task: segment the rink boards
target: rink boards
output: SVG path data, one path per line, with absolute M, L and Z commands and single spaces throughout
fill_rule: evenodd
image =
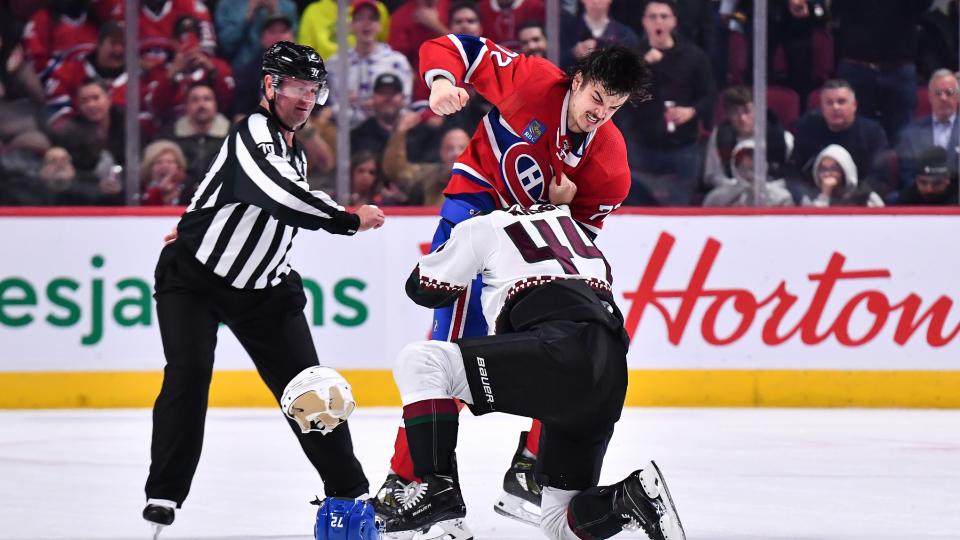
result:
M 955 304 L 960 292 L 960 254 L 955 246 L 960 234 L 960 212 L 952 209 L 929 212 L 863 211 L 852 213 L 787 211 L 778 213 L 678 211 L 621 212 L 609 218 L 598 242 L 613 268 L 614 292 L 631 335 L 629 405 L 734 406 L 960 407 L 960 308 Z M 153 268 L 165 233 L 176 223 L 178 210 L 48 211 L 0 209 L 0 236 L 4 239 L 0 278 L 0 408 L 49 407 L 141 407 L 151 405 L 159 387 L 163 360 L 151 293 Z M 304 277 L 308 297 L 307 314 L 322 362 L 345 371 L 361 405 L 399 405 L 390 372 L 393 359 L 403 344 L 426 337 L 431 314 L 407 300 L 402 285 L 434 231 L 436 216 L 417 210 L 391 211 L 385 228 L 349 238 L 302 230 L 293 249 L 293 265 Z M 211 404 L 215 406 L 267 406 L 273 404 L 239 344 L 225 328 L 220 332 Z

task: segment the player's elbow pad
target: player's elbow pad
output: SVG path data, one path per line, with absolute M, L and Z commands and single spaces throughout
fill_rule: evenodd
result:
M 405 290 L 408 297 L 417 304 L 427 308 L 436 309 L 453 305 L 459 296 L 461 291 L 453 291 L 449 292 L 433 290 L 424 290 L 420 285 L 420 281 L 419 268 L 415 268 L 409 277 L 405 285 Z

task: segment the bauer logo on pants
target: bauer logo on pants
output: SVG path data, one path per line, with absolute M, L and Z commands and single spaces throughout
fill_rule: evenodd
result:
M 495 402 L 489 380 L 488 373 L 485 367 L 485 360 L 481 357 L 477 357 L 477 361 L 480 377 L 480 381 L 486 396 L 487 403 L 491 404 Z

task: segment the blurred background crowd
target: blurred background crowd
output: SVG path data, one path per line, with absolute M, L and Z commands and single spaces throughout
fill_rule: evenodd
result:
M 559 63 L 563 68 L 595 48 L 618 42 L 638 49 L 655 74 L 651 100 L 625 108 L 613 118 L 627 140 L 633 183 L 627 206 L 746 206 L 753 194 L 754 115 L 765 114 L 768 171 L 764 197 L 766 206 L 817 206 L 956 205 L 958 149 L 958 2 L 925 0 L 768 0 L 767 111 L 753 110 L 753 8 L 751 0 L 560 0 Z M 139 194 L 134 200 L 142 205 L 186 204 L 233 123 L 258 107 L 261 51 L 283 39 L 313 46 L 328 64 L 332 89 L 345 76 L 348 94 L 336 93 L 296 135 L 308 154 L 310 184 L 347 204 L 439 206 L 454 161 L 492 105 L 471 90 L 469 106 L 451 117 L 437 117 L 426 106 L 427 89 L 418 75 L 418 47 L 425 40 L 451 32 L 483 36 L 526 55 L 547 55 L 545 0 L 354 0 L 350 3 L 348 51 L 337 50 L 337 0 L 141 0 L 139 19 Z M 124 0 L 1 0 L 0 40 L 0 206 L 130 204 L 125 188 L 126 62 Z M 335 194 L 336 130 L 350 130 L 349 193 Z M 340 107 L 348 108 L 349 125 L 336 125 Z M 338 57 L 347 54 L 348 73 L 340 73 Z

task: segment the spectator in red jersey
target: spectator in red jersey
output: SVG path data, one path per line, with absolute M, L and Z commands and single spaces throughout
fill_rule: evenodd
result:
M 519 50 L 520 43 L 517 38 L 517 30 L 520 23 L 527 20 L 543 21 L 545 17 L 544 0 L 481 0 L 477 3 L 480 9 L 481 21 L 486 37 L 499 44 L 512 50 Z
M 458 34 L 469 35 L 480 38 L 483 34 L 483 29 L 480 20 L 480 13 L 478 7 L 471 0 L 460 0 L 449 9 L 448 24 L 451 33 Z
M 411 0 L 401 6 L 392 14 L 390 31 L 388 43 L 393 49 L 405 55 L 409 61 L 413 72 L 419 73 L 419 47 L 425 41 L 450 32 L 442 21 L 446 21 L 449 10 L 449 0 Z M 430 93 L 425 84 L 416 83 L 413 89 L 413 101 L 426 99 Z
M 142 197 L 142 206 L 160 206 L 180 204 L 185 203 L 180 198 L 186 176 L 186 162 L 183 154 L 176 143 L 166 140 L 158 140 L 145 147 L 140 169 L 140 174 Z
M 160 122 L 168 121 L 183 114 L 187 91 L 192 85 L 202 82 L 208 83 L 215 91 L 219 106 L 229 110 L 233 102 L 235 85 L 231 67 L 227 62 L 210 54 L 201 45 L 201 30 L 200 21 L 191 16 L 184 16 L 179 19 L 174 27 L 173 36 L 177 52 L 169 64 L 156 66 L 148 74 L 148 84 L 152 86 L 153 109 Z
M 72 101 L 81 85 L 89 79 L 102 82 L 108 90 L 109 102 L 122 107 L 126 99 L 125 93 L 126 83 L 124 29 L 122 24 L 112 21 L 104 24 L 100 29 L 97 45 L 94 51 L 85 56 L 66 61 L 55 68 L 46 83 L 48 121 L 52 126 L 74 111 Z M 146 87 L 141 87 L 141 95 L 146 92 Z
M 98 38 L 98 21 L 92 13 L 90 0 L 56 0 L 49 3 L 49 7 L 36 11 L 24 28 L 22 41 L 27 57 L 35 72 L 43 78 L 58 64 L 73 57 L 86 55 L 95 48 Z
M 142 0 L 139 18 L 139 31 L 141 62 L 141 67 L 146 71 L 162 63 L 172 60 L 177 50 L 177 45 L 172 37 L 176 21 L 185 16 L 194 17 L 199 22 L 200 36 L 200 46 L 209 54 L 214 54 L 217 44 L 211 16 L 202 0 Z M 98 4 L 99 12 L 105 20 L 124 21 L 124 0 L 100 0 Z

